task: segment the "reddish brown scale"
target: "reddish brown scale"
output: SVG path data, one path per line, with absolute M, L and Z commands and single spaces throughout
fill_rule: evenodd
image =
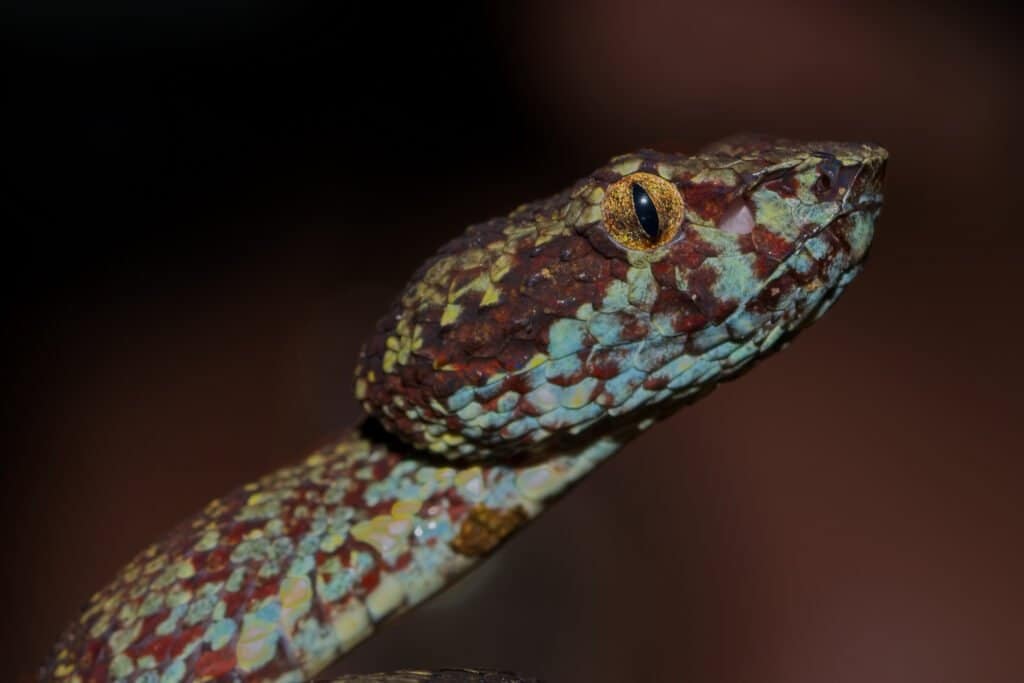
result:
M 589 253 L 574 259 L 571 263 L 571 274 L 574 280 L 581 283 L 597 283 L 606 281 L 610 274 L 611 266 L 608 260 L 595 253 Z
M 171 653 L 175 640 L 175 636 L 169 635 L 156 638 L 150 642 L 148 648 L 146 648 L 145 653 L 153 657 L 158 661 L 162 661 Z
M 514 329 L 516 319 L 513 315 L 514 306 L 492 306 L 488 308 L 488 315 L 494 320 L 495 324 L 503 328 Z M 518 291 L 512 291 L 507 294 L 508 299 L 514 299 L 519 297 Z
M 254 600 L 258 601 L 271 596 L 276 595 L 279 591 L 280 586 L 278 580 L 265 580 L 261 583 L 252 591 L 251 598 Z
M 769 278 L 778 266 L 778 261 L 763 253 L 757 253 L 753 266 L 753 270 L 756 276 L 763 281 Z
M 523 375 L 512 375 L 502 380 L 502 389 L 501 393 L 505 393 L 512 391 L 521 394 L 526 394 L 534 388 L 529 383 L 529 379 Z
M 91 640 L 84 649 L 82 657 L 80 661 L 84 664 L 86 668 L 93 665 L 94 662 L 97 662 L 103 653 L 103 643 L 99 640 Z
M 663 389 L 668 386 L 670 380 L 668 377 L 660 376 L 649 376 L 644 381 L 642 385 L 645 389 L 652 391 L 657 391 Z
M 755 248 L 758 253 L 764 254 L 776 261 L 781 261 L 788 257 L 793 247 L 793 243 L 772 232 L 760 224 L 756 224 L 751 233 Z
M 452 395 L 463 386 L 459 383 L 459 376 L 454 373 L 444 375 L 444 379 L 429 385 L 432 392 L 435 398 L 443 399 Z M 437 367 L 440 368 L 448 364 L 446 362 L 437 362 Z
M 840 241 L 842 246 L 842 251 L 846 254 L 850 254 L 854 253 L 855 249 L 854 245 L 850 241 L 850 232 L 853 228 L 852 223 L 844 226 L 839 230 L 837 232 L 837 237 Z
M 618 180 L 621 176 L 618 172 L 608 168 L 602 168 L 597 170 L 592 174 L 592 178 L 602 184 L 606 185 Z
M 526 366 L 529 361 L 536 353 L 537 344 L 529 343 L 516 340 L 511 340 L 495 364 L 502 370 L 510 373 L 519 371 Z M 481 380 L 478 384 L 483 384 L 487 378 L 497 373 L 494 372 L 483 373 Z
M 628 276 L 629 267 L 627 262 L 617 259 L 610 261 L 609 269 L 612 279 L 621 281 L 625 281 Z
M 477 266 L 454 272 L 449 283 L 448 289 L 449 295 L 451 295 L 467 286 L 474 281 L 481 275 L 485 273 L 487 269 L 482 266 Z
M 686 278 L 687 292 L 696 306 L 703 315 L 713 320 L 717 319 L 717 313 L 720 308 L 721 304 L 712 289 L 718 279 L 718 273 L 711 268 L 702 266 L 690 272 Z
M 105 683 L 109 678 L 109 669 L 110 663 L 106 660 L 101 660 L 96 663 L 91 675 L 88 679 L 88 683 Z
M 565 288 L 564 292 L 560 296 L 558 302 L 558 306 L 560 310 L 571 311 L 577 311 L 583 304 L 601 299 L 604 288 L 595 283 L 577 280 L 574 275 L 569 274 L 571 284 Z
M 214 677 L 230 674 L 235 667 L 237 661 L 231 649 L 224 648 L 220 650 L 204 652 L 199 658 L 196 664 L 195 668 L 197 676 L 205 676 Z
M 630 366 L 634 353 L 634 349 L 628 345 L 623 346 L 609 347 L 601 347 L 595 348 L 588 358 L 586 365 L 589 371 L 596 376 L 594 372 L 598 367 L 610 365 L 614 366 L 615 370 L 615 374 L 603 379 L 610 379 L 626 368 Z
M 373 463 L 372 469 L 373 479 L 378 481 L 386 477 L 389 472 L 393 468 L 395 463 L 386 459 L 382 459 Z
M 205 573 L 194 582 L 194 587 L 198 587 L 204 583 L 219 582 L 227 580 L 230 576 L 231 572 L 229 568 L 225 567 L 214 571 Z M 293 536 L 295 536 L 295 531 L 288 532 Z
M 784 198 L 791 198 L 796 196 L 800 186 L 797 178 L 792 175 L 784 175 L 783 177 L 770 180 L 764 183 L 762 186 Z
M 389 569 L 392 571 L 399 571 L 409 566 L 412 561 L 412 556 L 411 552 L 405 552 L 397 558 L 393 564 L 389 565 Z
M 696 307 L 690 297 L 676 289 L 672 288 L 661 288 L 651 310 L 652 314 L 689 315 L 699 315 L 700 311 Z
M 650 331 L 645 319 L 638 316 L 630 316 L 617 314 L 620 324 L 620 337 L 623 341 L 630 342 L 638 341 L 647 337 Z
M 463 519 L 469 514 L 471 507 L 468 503 L 462 502 L 454 502 L 449 508 L 449 514 L 454 519 Z
M 843 217 L 836 222 L 836 226 L 833 230 L 829 231 L 829 235 L 839 246 L 840 251 L 848 254 L 853 248 L 848 239 L 848 231 L 853 227 L 849 217 Z
M 593 358 L 586 363 L 586 373 L 591 376 L 601 380 L 607 380 L 616 377 L 621 371 L 619 362 L 614 358 L 610 356 L 602 356 L 598 358 Z
M 229 550 L 225 547 L 218 547 L 211 551 L 205 555 L 205 565 L 208 570 L 215 571 L 229 569 Z
M 206 624 L 198 624 L 192 627 L 187 628 L 181 632 L 172 645 L 170 651 L 171 656 L 176 657 L 180 655 L 194 641 L 202 637 Z
M 764 313 L 776 310 L 780 299 L 798 285 L 797 281 L 792 272 L 788 271 L 776 278 L 755 297 L 748 305 L 748 309 L 756 313 Z
M 595 253 L 591 247 L 577 237 L 565 237 L 552 241 L 550 249 L 558 251 L 558 263 L 551 265 L 551 280 L 559 285 L 551 298 L 545 301 L 546 311 L 559 317 L 571 316 L 584 302 L 596 301 L 597 289 L 593 283 L 605 280 L 609 269 L 608 261 Z
M 437 307 L 430 307 L 418 311 L 416 317 L 416 323 L 421 324 L 426 330 L 426 328 L 439 325 L 442 314 L 442 309 Z
M 728 300 L 720 301 L 716 309 L 714 317 L 712 321 L 715 324 L 719 324 L 723 322 L 736 311 L 740 304 L 735 300 Z
M 399 370 L 398 375 L 400 381 L 407 384 L 416 380 L 416 368 L 412 366 L 404 366 Z
M 814 260 L 812 266 L 805 272 L 801 272 L 794 270 L 790 271 L 792 276 L 799 285 L 806 286 L 821 278 L 821 269 L 822 265 L 820 261 Z
M 547 380 L 551 383 L 562 387 L 571 386 L 577 384 L 589 376 L 584 364 L 589 351 L 577 352 L 577 357 L 580 361 L 578 368 L 573 372 L 566 374 L 567 373 L 547 374 Z
M 725 208 L 729 203 L 729 197 L 733 190 L 730 186 L 712 182 L 704 183 L 690 183 L 684 179 L 681 189 L 687 208 L 696 213 L 704 220 L 714 222 L 720 218 Z
M 129 646 L 125 651 L 130 656 L 134 658 L 145 656 L 156 656 L 160 654 L 165 654 L 170 651 L 169 648 L 165 651 L 160 648 L 154 653 L 153 645 L 163 639 L 162 637 L 151 633 L 137 638 L 136 642 Z
M 140 629 L 140 638 L 145 638 L 146 636 L 154 633 L 158 625 L 165 620 L 168 615 L 168 610 L 160 610 L 160 611 L 143 619 Z
M 691 314 L 677 314 L 672 320 L 672 326 L 674 331 L 681 334 L 694 332 L 707 326 L 708 320 L 703 314 L 697 313 Z
M 295 538 L 299 538 L 306 534 L 310 529 L 310 523 L 308 519 L 300 519 L 289 513 L 289 521 L 287 524 L 287 532 L 290 537 Z M 307 502 L 313 502 L 311 497 L 307 497 Z
M 687 247 L 695 253 L 701 255 L 701 261 L 697 265 L 708 259 L 719 255 L 719 251 L 717 247 L 701 237 L 699 232 L 692 228 L 687 231 Z
M 379 585 L 380 579 L 380 569 L 374 568 L 360 579 L 359 586 L 362 595 L 368 594 Z
M 369 512 L 373 516 L 386 514 L 390 510 L 391 504 L 389 501 L 384 500 L 368 506 L 364 501 L 364 506 Z
M 224 597 L 226 608 L 226 614 L 233 615 L 238 614 L 245 602 L 247 596 L 241 591 L 235 592 L 227 592 Z
M 412 430 L 414 427 L 414 422 L 402 413 L 397 416 L 382 416 L 382 418 L 392 429 L 399 430 Z
M 365 487 L 362 486 L 355 490 L 351 490 L 346 492 L 342 499 L 342 503 L 347 506 L 350 507 L 361 503 Z
M 545 411 L 539 408 L 532 403 L 524 396 L 519 399 L 516 405 L 518 412 L 524 415 L 535 417 L 539 417 L 545 413 Z
M 514 319 L 508 333 L 512 338 L 521 342 L 530 344 L 533 349 L 538 343 L 542 343 L 543 336 L 554 318 L 549 313 L 542 312 L 535 304 L 523 303 L 523 315 Z
M 663 294 L 667 292 L 676 290 L 676 268 L 675 264 L 668 260 L 662 260 L 651 264 L 651 271 L 653 276 L 659 287 L 659 297 Z
M 483 363 L 494 362 L 495 364 L 500 363 L 500 359 L 505 353 L 510 341 L 509 337 L 492 337 L 485 340 L 472 351 L 473 361 L 478 363 L 482 361 Z M 414 382 L 418 383 L 424 378 L 418 366 L 410 374 L 410 379 Z M 513 349 L 512 353 L 516 353 Z
M 539 269 L 523 281 L 522 290 L 523 296 L 538 306 L 539 310 L 549 314 L 553 314 L 563 317 L 574 312 L 575 308 L 567 311 L 564 301 L 564 296 L 568 288 L 577 284 L 571 273 L 571 268 L 568 264 L 558 261 L 551 261 L 547 259 L 535 259 L 534 267 Z
M 699 267 L 708 257 L 717 254 L 716 250 L 701 239 L 699 234 L 692 226 L 684 225 L 683 230 L 683 237 L 675 242 L 670 247 L 670 257 L 665 260 L 670 261 L 678 267 L 691 270 Z
M 446 491 L 445 492 L 435 493 L 426 500 L 423 507 L 423 516 L 429 518 L 437 517 L 443 514 L 450 514 L 450 510 L 453 500 L 461 500 L 461 498 L 453 498 L 450 492 Z
M 498 408 L 498 401 L 500 397 L 494 397 L 481 402 L 480 401 L 481 409 L 485 412 L 497 412 Z

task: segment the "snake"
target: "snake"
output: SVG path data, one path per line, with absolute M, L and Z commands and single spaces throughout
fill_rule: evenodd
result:
M 354 393 L 366 416 L 341 437 L 291 464 L 214 500 L 136 556 L 87 601 L 59 638 L 39 673 L 39 681 L 167 683 L 217 681 L 296 683 L 310 680 L 392 619 L 449 586 L 642 431 L 769 356 L 827 311 L 862 268 L 880 212 L 887 151 L 871 143 L 808 142 L 741 134 L 713 143 L 694 154 L 642 150 L 613 158 L 563 191 L 468 228 L 445 244 L 416 271 L 361 348 L 354 375 Z

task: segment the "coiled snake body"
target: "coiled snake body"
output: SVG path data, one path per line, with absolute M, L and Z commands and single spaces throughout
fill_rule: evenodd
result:
M 182 681 L 305 681 L 371 634 L 386 619 L 421 602 L 463 573 L 641 430 L 745 368 L 825 311 L 860 268 L 880 209 L 885 150 L 868 144 L 808 143 L 740 136 L 690 156 L 643 151 L 621 156 L 556 196 L 522 206 L 507 216 L 470 227 L 421 267 L 363 349 L 356 372 L 356 394 L 369 418 L 337 443 L 212 502 L 125 566 L 111 583 L 94 595 L 57 643 L 41 680 L 171 683 Z

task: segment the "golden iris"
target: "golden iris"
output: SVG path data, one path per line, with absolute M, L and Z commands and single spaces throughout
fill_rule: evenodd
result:
M 656 175 L 642 172 L 637 172 L 622 177 L 608 187 L 602 205 L 602 210 L 605 226 L 614 239 L 626 248 L 638 250 L 651 250 L 672 240 L 678 232 L 684 213 L 683 198 L 674 184 Z M 656 216 L 652 213 L 652 203 Z

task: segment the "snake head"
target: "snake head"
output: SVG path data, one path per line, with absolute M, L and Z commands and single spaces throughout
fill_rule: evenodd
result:
M 447 244 L 415 274 L 362 351 L 356 374 L 356 394 L 367 412 L 407 445 L 453 459 L 535 453 L 602 432 L 639 429 L 746 368 L 826 310 L 858 271 L 871 242 L 882 199 L 881 188 L 887 152 L 871 144 L 806 143 L 747 136 L 723 140 L 692 156 L 644 150 L 615 158 L 562 193 L 518 208 L 507 216 L 474 225 Z

